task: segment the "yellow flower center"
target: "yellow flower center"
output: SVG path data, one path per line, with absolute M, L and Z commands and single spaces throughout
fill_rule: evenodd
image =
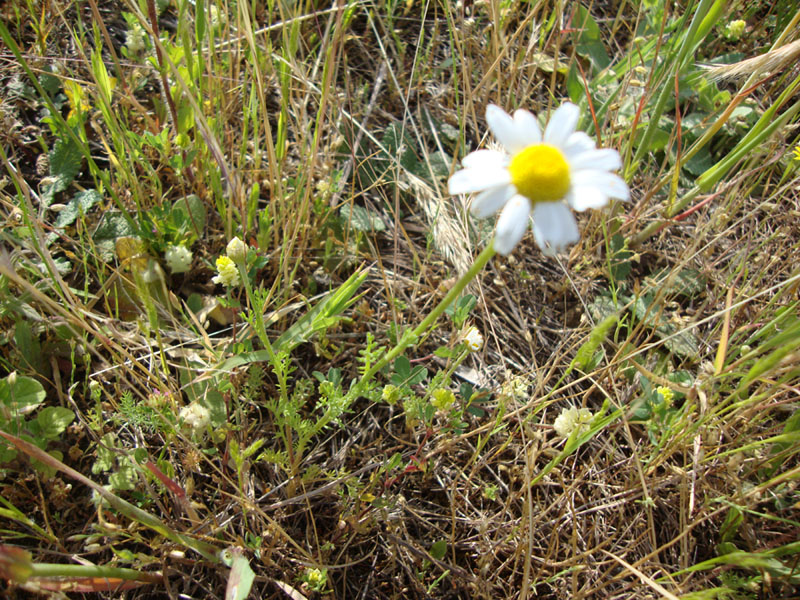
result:
M 534 203 L 541 202 L 552 202 L 562 199 L 570 188 L 570 175 L 569 166 L 562 152 L 556 147 L 545 144 L 536 144 L 526 148 L 514 156 L 509 167 L 512 183 L 520 194 L 526 197 Z

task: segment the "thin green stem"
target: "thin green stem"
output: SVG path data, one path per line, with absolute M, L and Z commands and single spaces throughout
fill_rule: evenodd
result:
M 104 579 L 109 578 L 156 583 L 162 582 L 162 574 L 137 571 L 133 569 L 106 566 L 42 563 L 31 563 L 30 577 L 53 577 L 84 578 L 91 577 Z

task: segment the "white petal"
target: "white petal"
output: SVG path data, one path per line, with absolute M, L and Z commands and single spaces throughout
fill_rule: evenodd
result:
M 487 123 L 493 134 L 510 153 L 514 154 L 522 150 L 528 145 L 515 124 L 511 116 L 496 105 L 490 104 L 487 108 L 486 115 Z
M 595 186 L 587 186 L 573 187 L 565 199 L 572 208 L 577 211 L 582 212 L 588 209 L 598 209 L 604 207 L 608 204 L 609 197 Z
M 622 165 L 621 159 L 619 153 L 613 149 L 600 149 L 581 153 L 569 160 L 571 169 L 587 169 L 606 170 L 608 171 L 620 169 Z
M 544 134 L 544 141 L 549 144 L 553 145 L 560 148 L 564 146 L 569 138 L 575 131 L 578 121 L 580 112 L 577 106 L 568 102 L 561 105 L 555 112 L 546 127 Z
M 484 191 L 477 195 L 472 201 L 470 207 L 470 211 L 476 218 L 485 218 L 501 209 L 515 193 L 514 187 L 510 185 L 504 185 Z
M 462 165 L 467 168 L 501 168 L 507 166 L 510 158 L 504 153 L 493 150 L 483 149 L 481 150 L 473 151 L 462 159 Z
M 510 183 L 510 175 L 508 170 L 500 168 L 470 168 L 458 171 L 451 176 L 448 183 L 448 190 L 451 195 L 458 194 L 463 194 L 485 190 L 505 184 Z
M 508 201 L 499 218 L 497 223 L 494 242 L 494 249 L 499 253 L 503 255 L 508 255 L 521 240 L 528 226 L 531 206 L 528 199 L 520 195 L 515 195 Z
M 593 187 L 597 189 L 606 196 L 625 201 L 629 199 L 630 195 L 628 187 L 624 181 L 618 175 L 601 170 L 578 170 L 572 174 L 572 184 L 575 189 L 586 187 Z
M 534 222 L 533 231 L 537 243 L 545 255 L 552 256 L 566 248 L 570 244 L 579 241 L 579 234 L 576 222 L 569 208 L 562 202 L 545 203 L 541 202 L 535 205 L 533 214 Z
M 528 146 L 541 143 L 542 137 L 541 129 L 537 119 L 533 114 L 526 110 L 518 109 L 513 116 L 514 123 L 521 138 L 525 140 L 525 145 Z
M 596 149 L 595 143 L 585 132 L 577 131 L 570 135 L 561 150 L 564 152 L 568 159 L 575 157 L 585 152 Z

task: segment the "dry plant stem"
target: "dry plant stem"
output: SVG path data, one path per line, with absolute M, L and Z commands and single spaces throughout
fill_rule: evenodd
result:
M 436 321 L 441 315 L 462 293 L 470 281 L 474 279 L 496 253 L 493 239 L 479 255 L 473 264 L 464 275 L 456 283 L 442 300 L 413 331 L 405 333 L 394 348 L 387 353 L 370 369 L 364 374 L 349 394 L 355 398 L 363 393 L 367 385 L 375 375 L 397 357 L 409 346 L 417 341 Z

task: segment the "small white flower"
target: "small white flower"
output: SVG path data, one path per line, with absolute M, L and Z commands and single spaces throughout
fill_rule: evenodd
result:
M 192 254 L 190 250 L 184 246 L 179 245 L 177 246 L 168 246 L 165 252 L 165 260 L 169 269 L 173 274 L 184 273 L 189 271 L 192 261 Z
M 209 24 L 212 29 L 216 29 L 227 22 L 227 14 L 223 12 L 221 13 L 215 4 L 210 4 L 208 12 L 208 18 Z
M 222 284 L 228 288 L 238 286 L 241 282 L 238 267 L 230 257 L 226 256 L 222 256 L 216 259 L 216 267 L 219 274 L 212 279 L 212 282 L 216 284 Z
M 505 397 L 511 399 L 521 400 L 527 396 L 530 384 L 523 376 L 514 376 L 508 371 L 506 371 L 505 380 L 501 386 L 500 394 Z
M 237 237 L 233 237 L 227 245 L 226 250 L 227 256 L 237 263 L 244 262 L 247 252 L 247 247 L 243 241 Z
M 502 209 L 496 228 L 494 247 L 499 254 L 508 255 L 524 235 L 532 215 L 534 238 L 545 255 L 553 255 L 579 239 L 577 224 L 569 208 L 579 211 L 606 206 L 610 198 L 629 200 L 629 189 L 620 177 L 610 172 L 622 167 L 618 151 L 611 149 L 598 149 L 586 133 L 575 131 L 579 115 L 578 106 L 565 102 L 554 113 L 543 134 L 535 116 L 526 110 L 518 110 L 511 116 L 495 105 L 489 105 L 486 114 L 488 126 L 507 151 L 477 150 L 467 155 L 462 161 L 463 169 L 453 174 L 448 184 L 449 194 L 466 194 L 480 192 L 472 201 L 471 213 L 478 218 L 485 218 Z
M 579 435 L 589 430 L 589 425 L 593 418 L 592 412 L 585 408 L 579 408 L 572 407 L 563 409 L 554 422 L 554 429 L 559 436 L 566 439 L 577 429 Z
M 462 340 L 470 352 L 476 352 L 480 351 L 484 343 L 484 338 L 476 326 L 469 326 L 464 332 Z
M 210 423 L 210 413 L 208 409 L 197 402 L 194 402 L 182 408 L 179 414 L 179 420 L 196 433 L 203 431 Z
M 127 48 L 129 53 L 133 54 L 137 54 L 143 51 L 146 47 L 146 32 L 139 22 L 132 22 L 126 34 L 126 41 L 125 45 Z

